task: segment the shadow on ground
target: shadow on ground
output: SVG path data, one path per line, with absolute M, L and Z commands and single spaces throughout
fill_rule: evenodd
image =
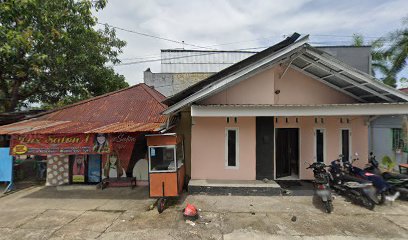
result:
M 313 184 L 311 181 L 301 181 L 295 180 L 297 181 L 287 180 L 281 181 L 277 180 L 276 182 L 279 184 L 282 189 L 282 195 L 295 196 L 312 196 L 314 195 Z
M 75 190 L 77 189 L 69 190 L 59 190 L 55 187 L 45 187 L 35 192 L 26 195 L 22 198 L 31 198 L 42 199 L 40 198 L 49 199 L 106 199 L 110 200 L 117 199 L 122 199 L 120 200 L 129 199 L 138 200 L 149 199 L 149 194 L 147 186 L 139 186 L 132 189 L 128 187 L 107 188 L 103 190 L 98 189 L 90 190 Z

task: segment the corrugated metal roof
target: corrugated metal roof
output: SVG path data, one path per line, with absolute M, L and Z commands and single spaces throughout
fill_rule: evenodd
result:
M 408 88 L 402 88 L 400 89 L 399 90 L 405 93 L 408 93 Z
M 160 114 L 167 108 L 161 102 L 166 98 L 155 90 L 142 83 L 137 85 L 90 99 L 84 101 L 47 112 L 36 115 L 32 119 L 0 127 L 0 134 L 46 134 L 69 133 L 103 133 L 126 132 L 149 132 L 156 131 L 166 122 L 166 116 Z
M 297 70 L 322 82 L 337 90 L 349 95 L 361 102 L 381 103 L 384 102 L 406 102 L 408 99 L 408 95 L 389 86 L 382 83 L 381 81 L 366 73 L 348 65 L 329 54 L 321 50 L 306 44 L 302 48 L 303 52 L 292 61 L 291 66 Z
M 368 74 L 348 65 L 323 51 L 313 47 L 306 43 L 307 36 L 295 42 L 298 36 L 294 34 L 292 37 L 229 67 L 186 89 L 163 101 L 170 106 L 165 112 L 166 114 L 178 111 L 180 109 L 212 94 L 232 86 L 239 77 L 244 77 L 245 71 L 250 71 L 254 74 L 263 68 L 268 64 L 286 63 L 292 68 L 326 85 L 352 97 L 360 102 L 366 103 L 401 102 L 408 102 L 408 94 L 404 93 L 384 84 L 379 80 Z M 261 62 L 267 59 L 269 63 Z

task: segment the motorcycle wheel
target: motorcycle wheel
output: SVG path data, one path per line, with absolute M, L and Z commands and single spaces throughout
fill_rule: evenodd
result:
M 160 198 L 158 201 L 157 205 L 157 209 L 159 213 L 162 213 L 164 211 L 165 207 L 165 200 L 164 198 Z
M 375 206 L 375 202 L 370 199 L 366 197 L 362 197 L 362 202 L 364 206 L 365 207 L 370 210 L 374 210 Z
M 327 213 L 331 213 L 333 210 L 333 206 L 332 201 L 328 200 L 329 201 L 324 202 L 326 211 Z
M 379 205 L 383 205 L 384 204 L 386 200 L 386 196 L 385 192 L 383 192 L 377 195 L 379 203 Z

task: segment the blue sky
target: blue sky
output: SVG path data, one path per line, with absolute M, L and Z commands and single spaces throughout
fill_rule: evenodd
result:
M 96 13 L 100 22 L 127 29 L 201 46 L 209 46 L 221 50 L 227 50 L 251 48 L 269 46 L 283 39 L 284 36 L 296 32 L 303 34 L 310 34 L 310 41 L 312 45 L 350 45 L 352 33 L 358 33 L 364 35 L 367 43 L 396 29 L 401 28 L 402 18 L 407 17 L 408 1 L 404 0 L 385 1 L 373 0 L 354 1 L 348 0 L 339 1 L 317 0 L 265 0 L 261 1 L 229 0 L 183 1 L 179 0 L 165 1 L 152 0 L 148 1 L 136 0 L 110 0 L 106 8 Z M 160 58 L 160 49 L 177 48 L 183 48 L 182 44 L 155 39 L 123 31 L 117 29 L 117 35 L 128 43 L 120 58 L 125 62 L 143 61 Z M 123 66 L 116 66 L 115 70 L 126 77 L 127 82 L 132 85 L 143 81 L 143 71 L 149 67 L 155 72 L 160 72 L 160 62 L 149 62 Z M 404 71 L 401 75 L 408 77 L 408 71 Z M 194 47 L 184 46 L 190 49 Z

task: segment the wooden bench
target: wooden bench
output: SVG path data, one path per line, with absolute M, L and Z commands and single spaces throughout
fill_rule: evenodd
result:
M 405 173 L 408 173 L 408 164 L 399 164 L 399 171 L 402 175 L 402 172 L 403 174 L 402 169 L 405 169 Z
M 121 177 L 119 178 L 107 178 L 103 179 L 100 185 L 101 190 L 102 190 L 107 187 L 120 187 L 129 186 L 133 189 L 136 185 L 136 178 L 134 177 Z

